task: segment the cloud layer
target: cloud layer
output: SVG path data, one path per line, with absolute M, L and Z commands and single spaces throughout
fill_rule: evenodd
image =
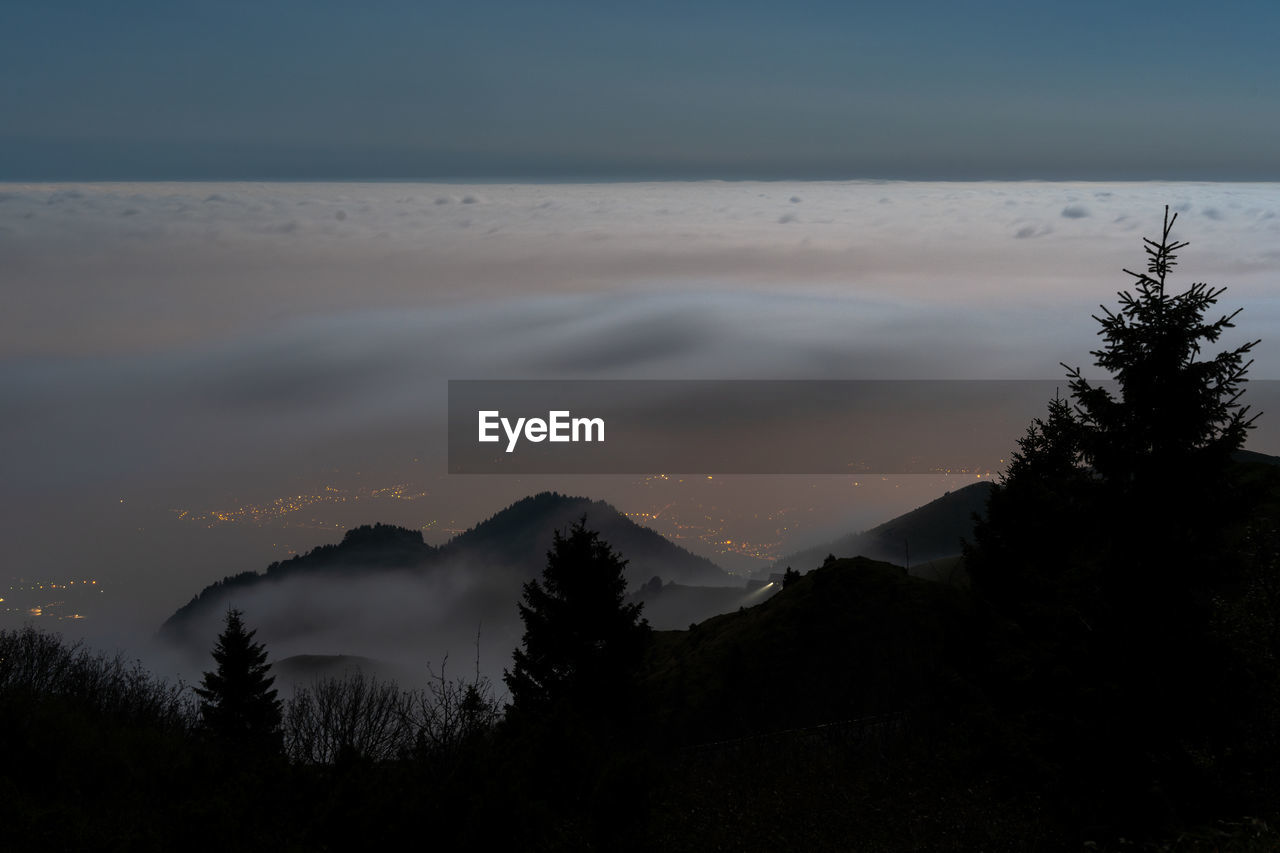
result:
M 6 539 L 31 572 L 88 561 L 123 579 L 147 577 L 160 613 L 223 573 L 261 567 L 279 552 L 232 564 L 196 556 L 181 570 L 166 562 L 183 544 L 156 545 L 149 513 L 186 502 L 265 501 L 331 479 L 344 488 L 361 472 L 435 472 L 443 453 L 445 387 L 450 378 L 1054 378 L 1062 361 L 1088 366 L 1097 326 L 1089 317 L 1129 281 L 1120 269 L 1143 265 L 1141 236 L 1157 233 L 1165 203 L 1180 212 L 1177 237 L 1191 241 L 1176 279 L 1228 285 L 1223 307 L 1244 306 L 1238 338 L 1262 338 L 1252 376 L 1280 378 L 1280 251 L 1280 186 L 1208 184 L 709 183 L 642 184 L 172 184 L 0 185 L 0 256 L 6 304 L 0 315 L 0 439 L 9 460 L 0 488 Z M 450 490 L 491 513 L 532 483 L 445 484 L 414 512 L 472 523 Z M 276 533 L 257 532 L 240 543 L 277 543 Z M 231 540 L 217 554 L 237 553 Z

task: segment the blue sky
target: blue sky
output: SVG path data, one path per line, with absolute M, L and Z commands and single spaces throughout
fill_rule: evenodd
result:
M 1274 50 L 1280 6 L 1271 0 L 1207 4 L 1170 2 L 626 3 L 477 0 L 470 2 L 328 2 L 120 3 L 7 0 L 0 9 L 0 179 L 646 177 L 709 178 L 1022 178 L 1275 180 L 1280 176 L 1280 53 Z

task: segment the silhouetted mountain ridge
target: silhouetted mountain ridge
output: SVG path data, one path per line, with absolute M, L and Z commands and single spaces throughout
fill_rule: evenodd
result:
M 169 617 L 161 627 L 161 634 L 173 637 L 199 612 L 219 606 L 232 594 L 268 581 L 277 582 L 287 578 L 309 574 L 354 572 L 366 569 L 406 569 L 426 566 L 438 554 L 438 549 L 424 543 L 421 533 L 392 525 L 378 523 L 374 525 L 363 525 L 347 531 L 340 543 L 322 545 L 284 561 L 272 562 L 263 573 L 248 570 L 226 577 L 207 586 Z
M 387 524 L 378 523 L 373 525 L 364 525 L 348 530 L 340 543 L 321 545 L 302 555 L 296 555 L 288 560 L 273 562 L 266 569 L 266 576 L 285 577 L 299 572 L 330 568 L 345 568 L 355 565 L 380 568 L 404 568 L 426 564 L 437 555 L 439 549 L 424 543 L 421 532 Z
M 536 577 L 545 565 L 553 530 L 564 530 L 585 516 L 589 528 L 595 531 L 628 561 L 627 573 L 629 584 L 635 587 L 655 576 L 688 584 L 733 585 L 739 582 L 710 560 L 693 554 L 650 529 L 634 522 L 604 501 L 549 492 L 543 492 L 520 500 L 457 536 L 439 549 L 442 557 L 462 556 L 518 568 L 528 577 Z
M 421 532 L 387 524 L 364 525 L 348 530 L 340 542 L 322 545 L 289 559 L 271 563 L 264 572 L 244 571 L 208 585 L 178 610 L 160 627 L 161 635 L 173 640 L 182 639 L 189 627 L 230 605 L 232 598 L 285 580 L 306 583 L 311 579 L 355 580 L 380 572 L 401 572 L 413 577 L 457 570 L 488 591 L 476 593 L 493 602 L 510 603 L 513 615 L 521 584 L 542 572 L 554 533 L 582 518 L 628 560 L 628 578 L 633 588 L 656 576 L 665 580 L 702 585 L 736 585 L 739 581 L 707 559 L 688 552 L 652 530 L 636 524 L 606 502 L 551 492 L 545 492 L 521 499 L 437 548 L 424 543 Z M 294 621 L 303 625 L 306 613 L 294 613 Z

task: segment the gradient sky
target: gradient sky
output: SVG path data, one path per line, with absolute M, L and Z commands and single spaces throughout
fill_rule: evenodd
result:
M 0 8 L 0 180 L 474 178 L 478 177 L 967 178 L 1273 180 L 1280 178 L 1280 5 L 1271 0 L 1209 3 L 1102 2 L 686 3 L 527 2 L 523 0 L 343 3 L 283 0 L 213 3 L 7 1 Z

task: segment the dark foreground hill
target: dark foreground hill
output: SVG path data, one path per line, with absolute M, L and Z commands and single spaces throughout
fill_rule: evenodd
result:
M 0 740 L 28 770 L 0 805 L 18 849 L 101 849 L 104 836 L 112 849 L 234 848 L 260 850 L 391 849 L 429 837 L 442 850 L 495 846 L 546 850 L 1029 849 L 1038 826 L 973 776 L 956 774 L 944 760 L 922 765 L 906 719 L 948 699 L 961 668 L 969 624 L 964 591 L 911 578 L 896 566 L 849 559 L 810 573 L 761 605 L 708 620 L 689 630 L 657 634 L 641 687 L 643 699 L 628 729 L 607 736 L 587 725 L 565 731 L 510 723 L 440 747 L 409 737 L 391 760 L 362 759 L 358 747 L 328 766 L 240 754 L 212 742 L 191 723 L 152 724 L 114 711 L 19 696 L 11 702 L 0 691 Z M 347 658 L 285 660 L 284 668 L 366 669 L 372 662 Z M 372 707 L 330 709 L 347 722 L 375 725 Z M 111 785 L 80 785 L 68 795 L 66 781 L 104 776 L 117 780 Z M 874 711 L 892 721 L 877 728 L 850 722 Z
M 15 769 L 0 806 L 14 849 L 102 849 L 105 836 L 113 849 L 229 848 L 270 850 L 389 849 L 430 838 L 440 848 L 663 850 L 1259 850 L 1276 849 L 1274 776 L 1246 777 L 1251 793 L 1206 804 L 1204 813 L 1232 821 L 1210 825 L 1195 813 L 1153 824 L 1139 844 L 1116 840 L 1129 830 L 1097 823 L 1063 792 L 1060 753 L 1043 751 L 1043 732 L 1056 732 L 1052 706 L 1024 711 L 1002 668 L 1026 669 L 1024 647 L 1011 626 L 991 613 L 970 589 L 928 582 L 888 563 L 855 558 L 835 560 L 794 580 L 773 597 L 682 630 L 655 632 L 630 715 L 593 729 L 590 718 L 558 714 L 543 722 L 515 719 L 433 749 L 406 735 L 390 759 L 368 760 L 356 748 L 331 764 L 253 758 L 223 750 L 175 712 L 132 709 L 101 689 L 101 673 L 88 666 L 89 701 L 73 690 L 44 696 L 12 688 L 13 675 L 40 668 L 0 667 L 0 742 Z M 310 671 L 367 669 L 369 661 L 327 657 L 284 661 Z M 139 679 L 121 676 L 119 693 L 139 695 Z M 1253 472 L 1280 495 L 1273 466 Z M 20 661 L 23 638 L 17 636 L 1 657 Z M 414 560 L 418 547 L 408 540 L 403 559 Z M 1255 741 L 1241 740 L 1241 753 L 1250 756 Z M 112 777 L 111 786 L 82 781 Z
M 993 487 L 990 481 L 982 481 L 950 492 L 918 508 L 864 532 L 850 534 L 823 545 L 803 550 L 778 560 L 775 565 L 780 569 L 787 566 L 803 571 L 819 566 L 829 553 L 839 558 L 861 556 L 913 567 L 931 561 L 941 560 L 958 555 L 962 550 L 962 540 L 971 539 L 974 524 L 973 516 L 985 514 L 986 503 Z
M 657 633 L 647 678 L 661 716 L 695 742 L 756 735 L 883 714 L 913 712 L 942 705 L 968 660 L 974 635 L 974 618 L 967 593 L 954 587 L 911 577 L 902 567 L 861 557 L 835 561 L 808 573 L 759 605 L 709 619 L 684 631 Z
M 967 590 L 909 576 L 902 567 L 863 558 L 841 559 L 812 571 L 759 605 L 709 619 L 685 631 L 657 632 L 644 678 L 654 726 L 665 749 L 664 770 L 651 793 L 646 850 L 1007 850 L 1056 849 L 1036 795 L 1004 784 L 982 752 L 989 745 L 971 737 L 973 719 L 985 717 L 987 706 L 974 682 L 975 658 L 986 637 L 982 619 Z

